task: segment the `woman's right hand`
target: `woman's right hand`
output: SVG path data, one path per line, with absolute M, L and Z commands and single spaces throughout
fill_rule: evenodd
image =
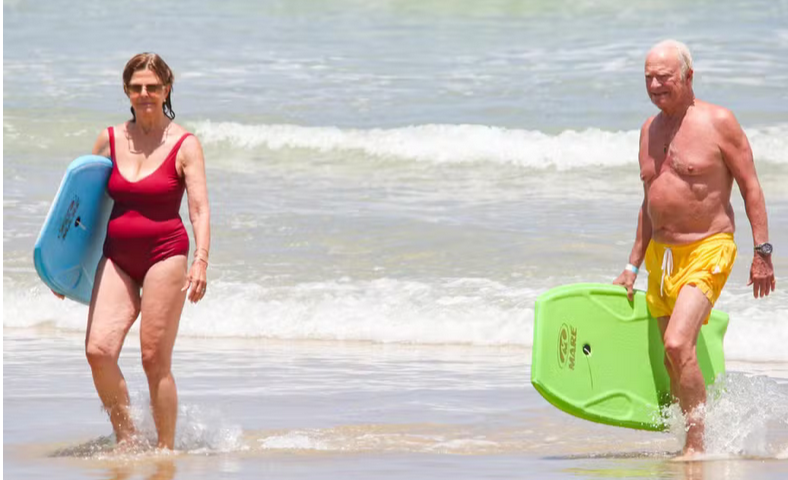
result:
M 55 290 L 50 289 L 54 295 L 60 299 L 61 300 L 65 299 L 65 296 L 61 294 L 54 291 Z

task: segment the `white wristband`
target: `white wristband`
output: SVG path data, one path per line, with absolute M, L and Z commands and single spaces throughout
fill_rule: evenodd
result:
M 629 271 L 637 275 L 639 271 L 639 268 L 636 266 L 630 263 L 629 263 L 625 266 L 625 270 Z

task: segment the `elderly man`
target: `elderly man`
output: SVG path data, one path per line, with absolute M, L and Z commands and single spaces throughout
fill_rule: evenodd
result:
M 635 241 L 626 268 L 613 283 L 625 286 L 630 296 L 641 263 L 644 259 L 649 273 L 647 303 L 652 316 L 658 318 L 666 353 L 665 363 L 671 379 L 671 390 L 686 416 L 687 432 L 683 455 L 689 457 L 704 450 L 704 416 L 702 407 L 707 399 L 704 380 L 697 362 L 696 345 L 700 328 L 706 322 L 731 270 L 737 250 L 733 237 L 735 227 L 734 214 L 730 201 L 733 180 L 739 185 L 752 230 L 754 249 L 749 283 L 756 298 L 768 295 L 775 287 L 764 196 L 756 174 L 751 148 L 743 131 L 733 114 L 727 109 L 696 99 L 692 88 L 693 76 L 692 59 L 688 48 L 680 42 L 668 40 L 656 44 L 647 55 L 645 63 L 646 89 L 651 100 L 661 112 L 646 120 L 641 129 L 639 157 L 640 174 L 644 187 L 644 199 L 640 209 Z

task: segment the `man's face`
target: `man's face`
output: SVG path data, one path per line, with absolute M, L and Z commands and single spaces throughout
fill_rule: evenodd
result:
M 645 78 L 647 91 L 650 99 L 661 110 L 669 109 L 681 101 L 684 95 L 691 86 L 692 70 L 688 71 L 685 78 L 681 79 L 681 64 L 674 51 L 666 49 L 649 52 L 645 64 Z

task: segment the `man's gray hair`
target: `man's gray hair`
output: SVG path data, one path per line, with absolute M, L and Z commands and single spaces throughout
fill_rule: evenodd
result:
M 678 59 L 680 63 L 680 72 L 682 80 L 685 79 L 689 70 L 693 69 L 693 60 L 689 49 L 686 44 L 676 40 L 668 39 L 660 42 L 654 45 L 651 50 L 652 51 L 664 48 L 671 48 L 675 50 Z

